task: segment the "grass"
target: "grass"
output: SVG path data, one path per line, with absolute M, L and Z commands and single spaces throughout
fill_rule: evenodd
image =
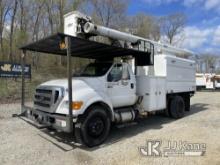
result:
M 45 69 L 32 70 L 32 79 L 25 79 L 25 90 L 26 100 L 32 100 L 35 90 L 36 87 L 42 83 L 53 79 L 64 78 L 66 77 L 66 72 L 65 68 L 59 68 L 59 69 L 52 67 Z M 21 97 L 21 78 L 14 79 L 12 78 L 0 78 L 0 103 L 7 103 L 16 102 L 20 101 Z
M 39 59 L 38 64 L 36 69 L 33 65 L 31 58 L 27 59 L 27 63 L 32 65 L 32 79 L 30 80 L 26 79 L 25 82 L 26 82 L 25 89 L 26 99 L 30 100 L 33 98 L 34 92 L 36 87 L 42 83 L 53 79 L 66 78 L 66 67 L 55 64 L 56 58 L 52 57 L 49 55 L 45 55 L 43 56 L 39 56 Z M 0 104 L 3 103 L 7 103 L 11 102 L 20 101 L 21 97 L 21 80 L 20 78 L 16 79 L 11 79 L 0 78 Z M 89 62 L 91 62 L 91 60 L 86 60 L 77 58 L 73 58 L 72 61 L 74 67 L 75 65 L 75 69 L 73 69 L 73 71 L 83 67 Z

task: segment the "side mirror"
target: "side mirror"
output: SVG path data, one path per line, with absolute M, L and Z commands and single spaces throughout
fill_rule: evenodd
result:
M 122 81 L 122 85 L 127 86 L 129 84 L 128 81 L 129 80 L 122 80 L 121 83 Z

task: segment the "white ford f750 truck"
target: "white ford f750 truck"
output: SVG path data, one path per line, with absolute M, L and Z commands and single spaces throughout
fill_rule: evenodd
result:
M 72 99 L 72 110 L 75 135 L 81 142 L 90 147 L 98 145 L 105 141 L 109 133 L 110 129 L 112 123 L 122 123 L 134 121 L 138 116 L 157 111 L 162 110 L 169 116 L 177 119 L 183 117 L 185 112 L 190 110 L 190 98 L 194 93 L 196 88 L 195 79 L 195 65 L 194 61 L 176 57 L 176 54 L 190 54 L 191 52 L 165 45 L 159 44 L 157 42 L 151 41 L 155 45 L 154 65 L 148 66 L 136 66 L 133 60 L 127 59 L 117 60 L 111 59 L 97 60 L 87 66 L 81 72 L 74 75 L 72 79 L 72 88 L 73 92 Z M 35 120 L 43 124 L 48 125 L 58 130 L 66 131 L 67 122 L 60 117 L 67 115 L 69 103 L 68 96 L 68 83 L 67 79 L 59 79 L 46 82 L 38 86 L 34 98 L 34 107 L 35 111 L 31 114 Z M 78 12 L 73 12 L 64 16 L 65 20 L 65 29 L 64 33 L 72 36 L 88 38 L 95 35 L 105 36 L 115 40 L 125 41 L 129 48 L 137 49 L 134 44 L 129 44 L 137 42 L 140 39 L 150 41 L 140 37 L 93 24 L 90 18 Z M 139 45 L 139 49 L 145 49 L 145 45 Z

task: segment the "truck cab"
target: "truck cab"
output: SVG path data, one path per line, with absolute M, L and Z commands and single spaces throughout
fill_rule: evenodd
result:
M 77 115 L 83 114 L 86 109 L 92 104 L 96 102 L 102 102 L 109 106 L 111 109 L 134 105 L 137 99 L 136 92 L 136 80 L 130 65 L 128 63 L 100 62 L 95 62 L 87 65 L 82 71 L 78 73 L 73 75 L 73 81 L 72 85 L 73 91 L 73 102 L 81 103 L 80 107 L 77 107 L 77 111 L 73 111 L 73 115 L 77 117 Z M 67 86 L 67 82 L 66 78 L 61 80 L 53 80 L 42 84 L 36 89 L 35 100 L 35 108 L 41 109 L 44 111 L 46 106 L 44 105 L 45 100 L 39 97 L 43 92 L 50 88 L 54 88 L 55 100 L 54 99 L 55 104 L 59 102 L 55 111 L 56 113 L 63 114 L 68 114 L 68 108 L 65 109 L 65 104 L 69 104 L 67 102 L 68 99 L 66 95 L 68 91 Z

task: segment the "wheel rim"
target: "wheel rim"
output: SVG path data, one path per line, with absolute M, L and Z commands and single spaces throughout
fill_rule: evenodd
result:
M 97 137 L 101 135 L 102 135 L 102 134 L 104 130 L 104 123 L 102 119 L 103 118 L 97 117 L 96 118 L 92 118 L 89 122 L 88 127 L 87 127 L 89 135 L 93 137 Z

